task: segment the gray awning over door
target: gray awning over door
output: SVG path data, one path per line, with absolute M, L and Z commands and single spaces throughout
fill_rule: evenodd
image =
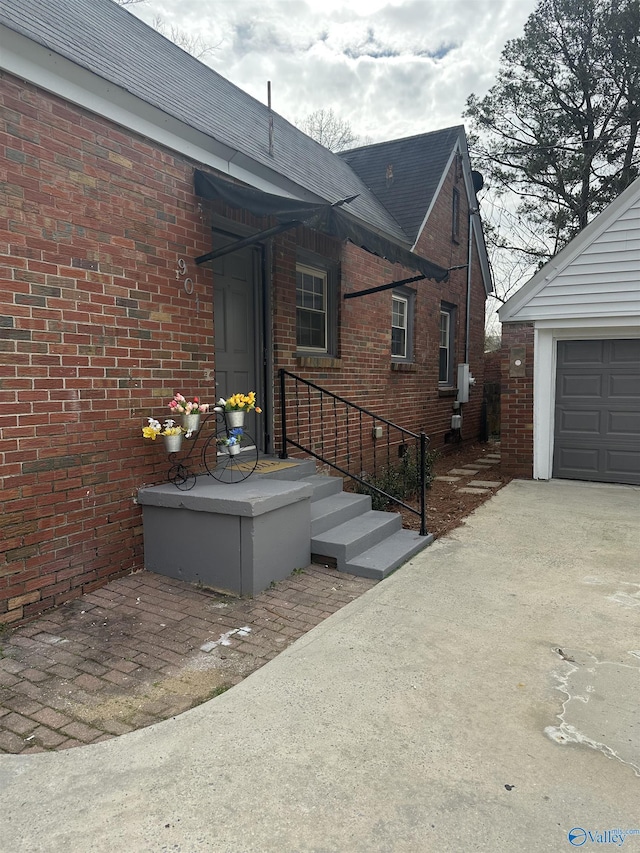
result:
M 303 224 L 307 227 L 321 231 L 342 241 L 347 240 L 373 254 L 417 271 L 428 278 L 440 283 L 449 277 L 449 271 L 412 252 L 407 248 L 391 240 L 370 228 L 344 210 L 342 205 L 348 205 L 350 199 L 344 199 L 334 204 L 326 203 L 304 202 L 265 192 L 249 187 L 241 186 L 203 171 L 195 169 L 194 184 L 196 194 L 204 198 L 222 201 L 231 207 L 247 210 L 258 218 L 273 217 L 284 227 L 274 228 L 273 233 Z M 268 236 L 268 232 L 263 232 L 255 237 L 256 242 Z M 203 256 L 195 262 L 205 262 L 210 256 Z M 233 244 L 229 244 L 229 250 L 233 251 Z M 245 238 L 243 245 L 249 244 Z

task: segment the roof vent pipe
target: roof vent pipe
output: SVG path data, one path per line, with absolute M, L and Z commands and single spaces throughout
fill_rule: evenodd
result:
M 271 81 L 267 81 L 267 93 L 269 117 L 268 152 L 270 156 L 274 157 L 274 122 L 271 101 Z

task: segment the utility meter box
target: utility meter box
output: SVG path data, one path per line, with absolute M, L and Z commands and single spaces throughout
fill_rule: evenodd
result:
M 471 386 L 475 385 L 476 381 L 470 371 L 469 363 L 462 363 L 458 365 L 457 374 L 457 384 L 458 392 L 457 401 L 460 403 L 467 403 L 469 400 L 469 394 Z

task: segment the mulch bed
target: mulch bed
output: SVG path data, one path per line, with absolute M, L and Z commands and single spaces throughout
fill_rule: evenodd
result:
M 427 493 L 427 528 L 437 539 L 463 523 L 466 517 L 512 479 L 501 472 L 500 461 L 490 466 L 483 465 L 478 473 L 468 476 L 460 475 L 460 479 L 452 483 L 441 480 L 434 480 Z M 446 476 L 451 470 L 469 466 L 488 455 L 499 453 L 500 443 L 475 443 L 455 447 L 450 451 L 440 453 L 434 467 L 434 476 Z M 458 491 L 462 487 L 466 487 L 471 480 L 493 481 L 501 483 L 484 494 L 470 494 Z M 405 510 L 401 510 L 404 528 L 419 530 L 420 518 Z

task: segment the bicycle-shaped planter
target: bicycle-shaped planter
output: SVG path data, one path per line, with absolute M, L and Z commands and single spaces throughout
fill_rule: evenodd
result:
M 254 438 L 240 426 L 236 426 L 231 416 L 244 413 L 221 411 L 205 415 L 197 431 L 189 441 L 191 446 L 186 454 L 181 456 L 182 451 L 169 453 L 170 468 L 168 474 L 168 480 L 180 490 L 187 491 L 195 486 L 198 473 L 189 466 L 189 460 L 196 460 L 196 446 L 205 424 L 214 417 L 217 426 L 206 439 L 202 448 L 201 461 L 207 474 L 220 482 L 229 484 L 241 482 L 249 477 L 256 468 L 258 460 L 258 449 Z M 236 442 L 228 443 L 235 438 Z

